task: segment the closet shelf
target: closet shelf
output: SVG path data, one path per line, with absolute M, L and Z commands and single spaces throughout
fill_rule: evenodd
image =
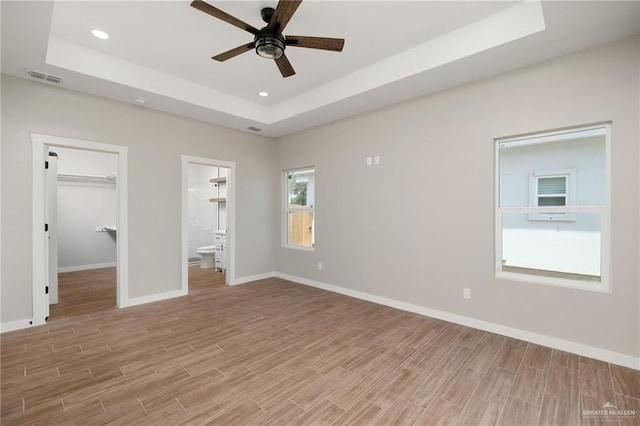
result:
M 83 182 L 88 183 L 111 183 L 115 184 L 117 179 L 116 173 L 112 173 L 108 175 L 102 176 L 91 175 L 75 174 L 71 174 L 57 173 L 57 181 Z
M 209 201 L 211 202 L 226 203 L 227 199 L 225 198 L 210 198 Z
M 217 183 L 226 182 L 227 178 L 225 177 L 220 177 L 216 178 L 211 178 L 209 181 L 212 183 Z

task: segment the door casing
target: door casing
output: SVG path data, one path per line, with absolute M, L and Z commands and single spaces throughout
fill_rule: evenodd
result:
M 117 211 L 116 219 L 117 235 L 117 298 L 117 307 L 124 307 L 128 299 L 128 216 L 127 194 L 128 182 L 128 147 L 97 142 L 32 133 L 31 137 L 32 149 L 32 286 L 33 318 L 30 325 L 36 326 L 44 324 L 48 316 L 48 296 L 45 289 L 48 285 L 48 237 L 43 227 L 46 222 L 47 186 L 44 164 L 48 159 L 48 147 L 61 147 L 117 154 L 117 179 L 116 183 Z

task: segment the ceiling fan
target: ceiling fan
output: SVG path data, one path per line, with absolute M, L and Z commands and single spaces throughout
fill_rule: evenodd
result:
M 259 56 L 269 59 L 274 59 L 283 77 L 293 76 L 295 72 L 284 52 L 287 46 L 309 48 L 341 52 L 344 45 L 344 39 L 335 38 L 283 35 L 283 31 L 299 6 L 302 0 L 280 0 L 276 8 L 265 7 L 261 11 L 262 19 L 268 24 L 264 28 L 258 29 L 201 0 L 195 0 L 191 2 L 192 7 L 244 30 L 254 35 L 253 42 L 242 45 L 212 57 L 216 61 L 223 62 L 248 51 L 254 49 Z

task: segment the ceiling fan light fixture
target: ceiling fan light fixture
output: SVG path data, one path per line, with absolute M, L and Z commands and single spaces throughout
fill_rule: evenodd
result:
M 281 36 L 279 37 L 276 35 L 259 35 L 255 40 L 255 50 L 258 55 L 264 58 L 271 59 L 278 59 L 283 56 L 285 47 L 285 43 Z

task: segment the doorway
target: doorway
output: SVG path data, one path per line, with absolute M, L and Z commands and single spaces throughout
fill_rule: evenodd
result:
M 235 266 L 235 187 L 234 183 L 235 163 L 219 160 L 182 155 L 182 289 L 184 294 L 189 293 L 189 270 L 197 272 L 199 279 L 207 279 L 204 275 L 215 281 L 221 281 L 218 273 L 224 273 L 224 283 L 230 285 L 233 281 Z
M 91 313 L 116 307 L 117 238 L 116 215 L 117 154 L 62 147 L 49 148 L 49 166 L 45 171 L 47 182 L 47 222 L 48 226 L 50 319 Z
M 116 303 L 118 307 L 126 306 L 128 298 L 128 255 L 127 250 L 128 240 L 127 205 L 127 161 L 128 147 L 88 141 L 36 134 L 31 134 L 32 149 L 32 195 L 33 215 L 32 219 L 33 273 L 33 316 L 32 325 L 43 325 L 50 314 L 49 306 L 52 286 L 56 285 L 54 277 L 57 277 L 57 264 L 50 248 L 50 238 L 55 231 L 47 222 L 50 212 L 54 209 L 51 201 L 52 181 L 51 174 L 47 175 L 50 151 L 72 149 L 96 153 L 115 154 L 115 199 L 117 207 L 114 223 L 105 223 L 98 232 L 114 232 L 117 270 L 116 275 Z M 103 179 L 113 179 L 109 172 Z

